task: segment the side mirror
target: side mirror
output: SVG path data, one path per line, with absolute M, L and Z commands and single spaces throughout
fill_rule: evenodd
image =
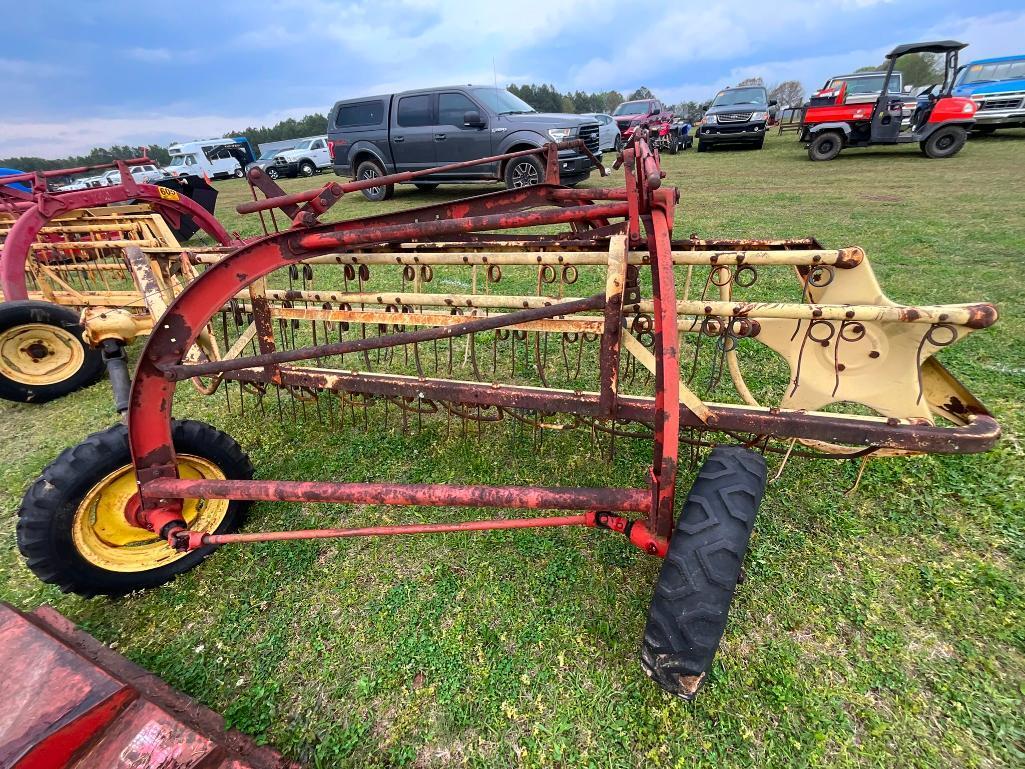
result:
M 778 105 L 778 100 L 772 99 L 771 98 L 768 102 L 768 106 L 770 107 L 774 107 Z
M 463 118 L 463 123 L 465 127 L 472 127 L 479 128 L 483 127 L 487 124 L 482 118 L 478 111 L 465 111 Z

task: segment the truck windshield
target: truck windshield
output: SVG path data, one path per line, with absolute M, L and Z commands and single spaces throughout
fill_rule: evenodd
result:
M 486 88 L 476 88 L 472 90 L 473 94 L 489 108 L 499 115 L 508 114 L 532 113 L 536 111 L 528 104 L 518 97 L 504 89 Z
M 626 102 L 618 106 L 615 110 L 613 114 L 618 115 L 648 114 L 650 102 L 644 101 L 638 102 Z
M 259 158 L 259 161 L 266 161 L 271 159 L 278 155 L 282 151 L 277 149 L 264 152 Z
M 767 104 L 767 98 L 765 88 L 755 87 L 757 88 L 746 88 L 723 91 L 716 96 L 711 106 L 713 107 L 738 105 L 745 104 Z
M 1015 60 L 980 64 L 974 63 L 965 68 L 957 85 L 962 85 L 974 83 L 1021 79 L 1025 79 L 1025 57 Z
M 291 149 L 304 151 L 309 149 L 311 145 L 314 140 L 307 140 L 299 142 Z
M 185 164 L 185 155 L 176 155 L 172 157 L 169 165 L 174 166 L 180 166 Z

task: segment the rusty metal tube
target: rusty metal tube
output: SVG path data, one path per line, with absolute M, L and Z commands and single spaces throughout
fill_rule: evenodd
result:
M 182 364 L 166 367 L 165 374 L 177 379 L 309 359 L 431 341 L 501 328 L 509 324 L 537 320 L 602 308 L 605 303 L 605 295 L 596 295 L 589 298 L 553 304 L 548 306 L 483 317 L 450 326 L 425 328 L 406 332 L 270 353 L 231 360 L 212 361 L 198 364 Z
M 394 505 L 489 507 L 516 509 L 602 510 L 644 513 L 651 505 L 651 492 L 647 489 L 580 487 L 462 486 L 442 484 L 401 484 L 286 481 L 158 478 L 144 483 L 140 489 L 146 499 L 181 499 L 194 498 L 263 501 L 318 502 Z
M 569 526 L 589 526 L 587 514 L 578 515 L 511 519 L 496 519 L 450 523 L 394 525 L 358 528 L 335 528 L 231 534 L 207 534 L 202 537 L 202 545 L 216 545 L 251 542 L 302 540 L 307 539 L 402 535 L 480 531 Z

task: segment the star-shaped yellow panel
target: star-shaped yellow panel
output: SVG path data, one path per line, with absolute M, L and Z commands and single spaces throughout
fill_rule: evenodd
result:
M 803 319 L 757 318 L 761 328 L 756 338 L 784 357 L 790 368 L 791 377 L 780 406 L 791 409 L 817 410 L 832 403 L 849 402 L 861 404 L 884 416 L 932 422 L 932 415 L 923 384 L 922 365 L 937 351 L 996 321 L 996 310 L 989 304 L 928 306 L 916 307 L 897 305 L 884 295 L 866 257 L 855 268 L 814 268 L 806 289 L 811 317 Z

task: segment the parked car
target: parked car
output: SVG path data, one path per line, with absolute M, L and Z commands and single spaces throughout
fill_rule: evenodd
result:
M 748 86 L 721 90 L 709 105 L 704 105 L 705 113 L 697 132 L 697 152 L 704 152 L 716 145 L 729 144 L 749 144 L 760 150 L 764 143 L 769 108 L 776 105 L 777 101 L 769 99 L 766 89 L 761 86 Z
M 999 128 L 1025 127 L 1025 53 L 1019 55 L 972 61 L 962 70 L 955 83 L 953 91 L 954 96 L 971 98 L 977 105 L 973 130 L 980 133 L 991 133 Z
M 297 143 L 295 147 L 278 152 L 274 160 L 274 165 L 281 174 L 289 176 L 311 176 L 319 171 L 329 169 L 333 166 L 327 143 L 327 136 L 304 139 Z
M 592 118 L 577 115 L 539 113 L 506 89 L 473 85 L 435 88 L 338 101 L 328 116 L 328 144 L 336 174 L 365 180 L 396 172 L 418 171 L 441 165 L 529 149 L 542 148 L 545 144 L 581 138 L 592 153 L 600 158 L 599 124 Z M 506 162 L 483 164 L 461 170 L 422 177 L 413 183 L 421 190 L 431 190 L 441 183 L 504 181 L 509 189 L 540 183 L 545 177 L 545 167 L 540 155 L 529 155 Z M 586 179 L 594 166 L 589 156 L 573 148 L 559 151 L 561 182 L 573 185 Z M 368 200 L 382 201 L 393 196 L 393 184 L 363 190 Z
M 665 108 L 657 99 L 645 99 L 624 102 L 617 106 L 613 113 L 613 117 L 616 122 L 624 141 L 628 138 L 630 131 L 634 126 L 649 122 L 653 118 L 662 114 Z
M 267 174 L 271 179 L 276 179 L 283 175 L 282 171 L 275 166 L 275 160 L 278 154 L 285 150 L 280 149 L 276 149 L 265 152 L 255 161 L 247 165 L 245 169 L 246 175 L 254 167 L 259 168 Z
M 623 139 L 619 129 L 618 124 L 613 116 L 603 113 L 585 113 L 585 116 L 592 117 L 599 122 L 599 144 L 602 151 L 612 151 L 619 152 L 623 143 Z
M 153 164 L 144 164 L 129 167 L 129 171 L 135 182 L 140 183 L 153 184 L 168 178 L 168 174 L 157 166 Z M 108 185 L 121 183 L 121 175 L 119 170 L 108 171 L 104 176 Z

